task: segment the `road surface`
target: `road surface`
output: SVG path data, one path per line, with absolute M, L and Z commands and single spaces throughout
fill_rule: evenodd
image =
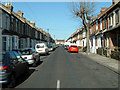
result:
M 23 76 L 22 79 L 18 80 L 17 86 L 14 88 L 118 88 L 118 74 L 101 65 L 78 53 L 70 53 L 66 51 L 63 47 L 60 47 L 55 50 L 56 51 L 51 52 L 49 56 L 41 56 L 41 64 L 36 67 L 30 67 L 30 71 L 28 76 Z

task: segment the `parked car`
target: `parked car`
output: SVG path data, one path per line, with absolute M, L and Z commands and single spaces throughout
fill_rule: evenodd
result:
M 45 54 L 45 55 L 49 54 L 48 48 L 46 43 L 38 43 L 40 44 L 36 44 L 35 49 L 39 54 Z
M 56 44 L 53 44 L 53 49 L 55 50 L 57 48 Z
M 49 46 L 48 47 L 49 52 L 54 50 L 53 46 L 51 45 Z
M 14 49 L 11 51 L 15 51 L 21 55 L 22 55 L 21 52 L 21 50 L 19 49 Z
M 70 46 L 68 45 L 64 45 L 64 48 L 67 49 L 67 46 Z
M 77 52 L 78 54 L 78 47 L 75 45 L 71 45 L 69 48 L 69 52 Z
M 69 50 L 69 46 L 68 44 L 66 49 Z
M 22 58 L 23 58 L 27 61 L 29 65 L 36 66 L 37 66 L 37 65 L 40 61 L 40 57 L 39 53 L 36 52 L 35 49 L 31 48 L 25 48 L 27 49 L 23 49 L 21 52 Z
M 17 52 L 13 51 L 8 51 L 10 52 L 1 53 L 0 56 L 0 83 L 6 86 L 6 84 L 9 88 L 13 88 L 16 84 L 16 81 L 22 74 L 27 73 L 28 73 L 29 69 L 28 64 L 29 63 L 25 61 Z

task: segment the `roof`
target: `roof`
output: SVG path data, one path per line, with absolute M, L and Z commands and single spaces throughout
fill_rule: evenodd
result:
M 101 12 L 93 22 L 90 23 L 92 23 L 96 20 L 101 18 L 103 16 L 110 10 L 119 3 L 120 3 L 120 1 L 112 5 L 108 8 L 100 8 L 102 9 L 106 9 L 102 12 Z
M 55 40 L 58 42 L 64 42 L 66 40 Z

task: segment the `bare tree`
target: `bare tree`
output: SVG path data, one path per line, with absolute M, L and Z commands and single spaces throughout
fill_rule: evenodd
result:
M 73 11 L 73 15 L 78 17 L 82 20 L 82 24 L 83 24 L 85 29 L 87 32 L 87 53 L 91 52 L 90 51 L 89 37 L 90 27 L 90 21 L 93 15 L 93 13 L 95 10 L 94 11 L 95 6 L 94 2 L 90 2 L 90 0 L 89 1 L 88 3 L 87 0 L 82 0 L 82 2 L 73 2 L 73 6 L 72 11 Z

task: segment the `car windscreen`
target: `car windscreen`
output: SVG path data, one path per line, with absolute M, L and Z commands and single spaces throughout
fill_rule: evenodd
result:
M 32 50 L 24 50 L 20 52 L 22 53 L 20 54 L 25 55 L 31 55 L 32 54 Z
M 36 48 L 44 48 L 44 45 L 37 45 Z

